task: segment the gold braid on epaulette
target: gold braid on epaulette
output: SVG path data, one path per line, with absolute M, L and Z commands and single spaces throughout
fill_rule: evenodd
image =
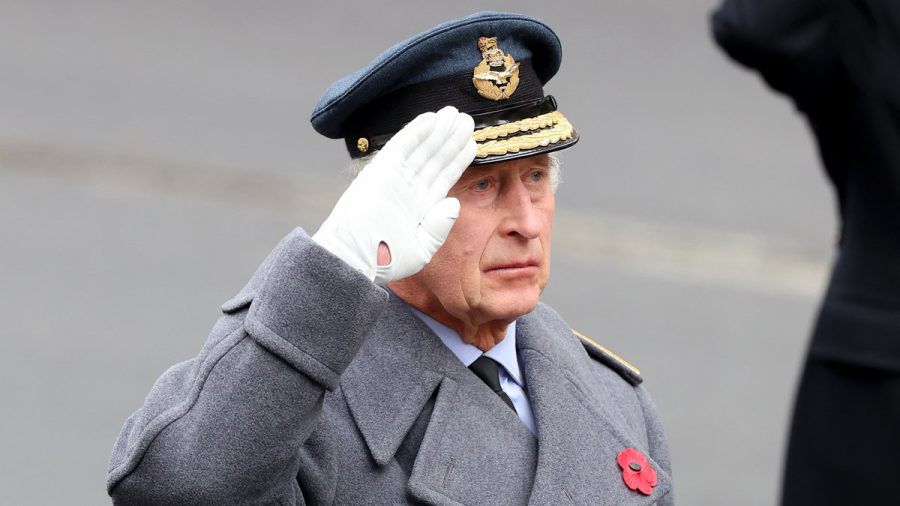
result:
M 640 370 L 633 365 L 605 347 L 585 335 L 574 329 L 571 329 L 576 336 L 598 349 L 635 374 L 640 376 Z
M 524 149 L 530 149 L 540 146 L 546 146 L 570 138 L 574 130 L 568 120 L 557 110 L 543 115 L 493 127 L 487 127 L 477 131 L 472 135 L 477 143 L 476 157 L 483 157 L 517 152 Z M 525 131 L 524 135 L 507 136 Z

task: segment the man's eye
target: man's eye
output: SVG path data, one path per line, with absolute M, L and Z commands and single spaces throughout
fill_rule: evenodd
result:
M 473 185 L 473 188 L 479 191 L 484 191 L 490 188 L 490 181 L 486 179 L 478 181 Z
M 530 174 L 530 178 L 532 182 L 537 182 L 541 181 L 544 177 L 544 173 L 541 171 L 534 171 Z

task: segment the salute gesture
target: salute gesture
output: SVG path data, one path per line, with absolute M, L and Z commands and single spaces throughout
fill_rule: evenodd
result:
M 411 276 L 423 268 L 445 241 L 459 213 L 458 199 L 447 197 L 447 193 L 474 159 L 476 146 L 472 137 L 474 123 L 471 117 L 449 106 L 435 112 L 422 113 L 396 134 L 360 173 L 343 194 L 328 217 L 313 237 L 316 242 L 381 286 Z M 386 244 L 390 253 L 390 263 L 378 266 L 377 255 L 380 242 Z

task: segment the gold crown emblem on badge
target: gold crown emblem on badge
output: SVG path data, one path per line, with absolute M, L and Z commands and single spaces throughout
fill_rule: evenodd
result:
M 515 91 L 519 83 L 519 63 L 515 62 L 512 56 L 503 52 L 497 45 L 497 37 L 479 37 L 477 44 L 482 54 L 482 61 L 474 68 L 473 83 L 479 95 L 490 100 L 508 99 Z

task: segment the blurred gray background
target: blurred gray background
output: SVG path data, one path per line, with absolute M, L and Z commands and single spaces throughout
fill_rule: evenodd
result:
M 773 95 L 752 75 L 730 64 L 711 42 L 707 20 L 714 0 L 607 0 L 583 2 L 218 2 L 2 1 L 0 9 L 0 314 L 3 350 L 0 354 L 0 504 L 104 504 L 106 460 L 121 425 L 167 366 L 196 355 L 224 300 L 237 291 L 277 240 L 296 225 L 314 231 L 346 184 L 344 143 L 318 137 L 307 120 L 320 93 L 333 81 L 364 65 L 385 47 L 434 24 L 484 9 L 521 11 L 544 19 L 560 33 L 565 57 L 561 73 L 546 87 L 582 135 L 581 144 L 563 154 L 564 178 L 559 191 L 552 280 L 544 296 L 571 324 L 640 367 L 669 431 L 677 499 L 684 505 L 758 505 L 776 502 L 787 424 L 802 356 L 831 258 L 835 223 L 833 203 L 805 125 L 787 101 Z

